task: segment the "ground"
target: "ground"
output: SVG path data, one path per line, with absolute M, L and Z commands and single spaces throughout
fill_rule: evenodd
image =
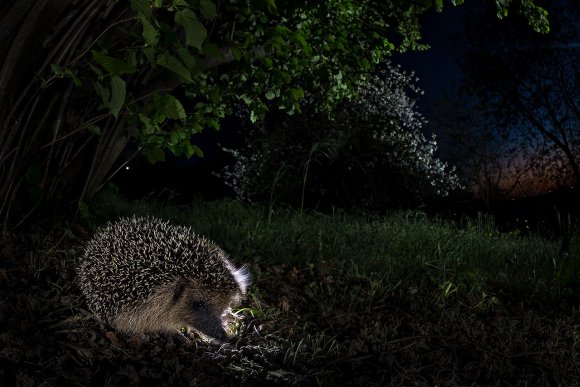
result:
M 236 334 L 229 343 L 218 347 L 178 333 L 174 335 L 124 336 L 90 314 L 75 281 L 74 262 L 81 252 L 87 233 L 73 227 L 72 231 L 48 233 L 44 235 L 3 235 L 0 250 L 0 386 L 133 386 L 294 385 L 299 386 L 392 385 L 415 386 L 491 385 L 580 386 L 580 325 L 577 299 L 564 295 L 558 300 L 532 298 L 508 289 L 494 294 L 459 295 L 432 280 L 426 271 L 417 276 L 395 280 L 376 273 L 359 273 L 356 266 L 347 262 L 322 261 L 308 265 L 249 263 L 253 279 L 248 298 L 237 314 Z

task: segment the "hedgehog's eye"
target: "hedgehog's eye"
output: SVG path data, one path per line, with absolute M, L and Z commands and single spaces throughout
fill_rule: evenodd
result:
M 193 301 L 192 304 L 191 303 L 193 309 L 196 310 L 202 308 L 204 306 L 203 302 L 199 301 Z

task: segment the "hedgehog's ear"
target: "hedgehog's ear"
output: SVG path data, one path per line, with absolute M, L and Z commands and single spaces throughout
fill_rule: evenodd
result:
M 232 274 L 234 277 L 240 288 L 241 292 L 245 295 L 247 291 L 247 289 L 251 282 L 251 278 L 249 270 L 247 266 L 245 265 L 244 265 L 239 268 L 233 271 Z
M 188 283 L 184 278 L 180 278 L 176 281 L 174 289 L 172 300 L 173 304 L 176 304 L 182 297 L 188 285 Z

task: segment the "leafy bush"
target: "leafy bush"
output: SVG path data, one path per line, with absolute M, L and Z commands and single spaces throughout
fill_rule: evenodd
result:
M 251 201 L 283 202 L 288 204 L 319 208 L 326 206 L 351 207 L 375 209 L 413 205 L 428 195 L 445 195 L 459 185 L 454 169 L 434 156 L 437 146 L 434 136 L 426 139 L 421 130 L 426 121 L 416 108 L 416 99 L 422 92 L 414 83 L 414 75 L 388 63 L 381 72 L 370 78 L 354 99 L 343 101 L 330 115 L 317 111 L 313 96 L 301 115 L 289 116 L 271 113 L 262 124 L 249 127 L 245 146 L 236 150 L 231 150 L 237 161 L 224 172 L 224 177 L 240 199 Z

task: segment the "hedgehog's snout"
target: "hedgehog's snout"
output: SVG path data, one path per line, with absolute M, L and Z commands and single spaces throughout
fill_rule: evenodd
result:
M 214 339 L 214 341 L 224 342 L 228 340 L 228 337 L 224 328 L 224 322 L 221 315 L 212 310 L 208 305 L 201 303 L 194 302 L 192 308 L 192 313 L 188 320 L 189 326 L 199 333 L 208 338 Z

